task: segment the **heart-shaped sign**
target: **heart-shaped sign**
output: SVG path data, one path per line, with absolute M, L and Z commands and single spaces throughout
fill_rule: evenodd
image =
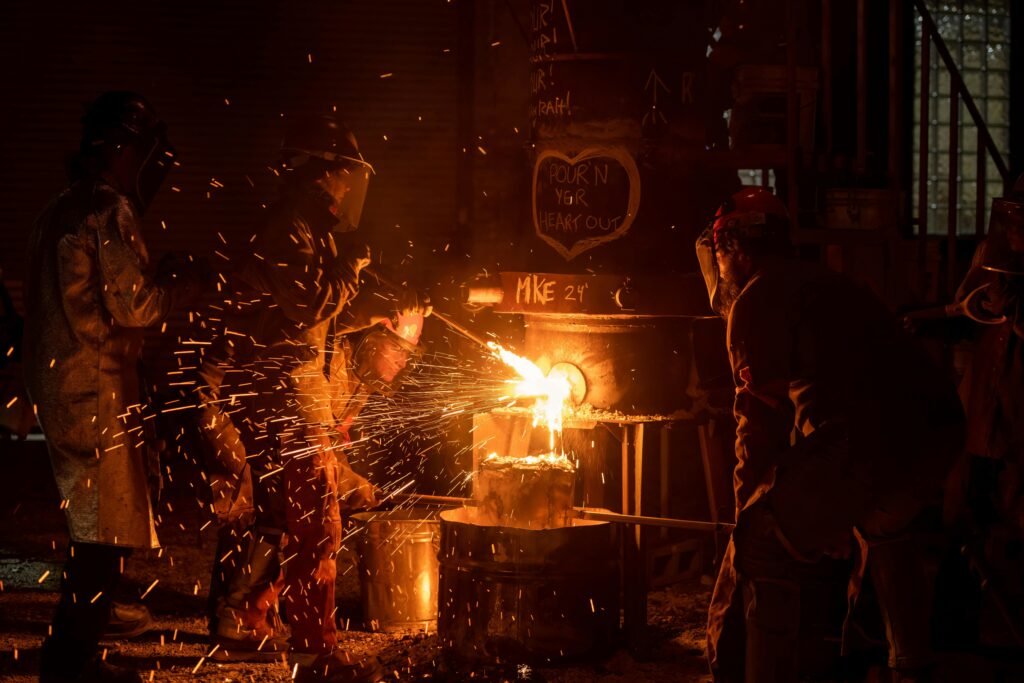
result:
M 587 148 L 572 156 L 557 150 L 539 151 L 534 167 L 532 189 L 533 219 L 536 233 L 567 260 L 571 260 L 583 252 L 621 237 L 628 231 L 638 211 L 641 191 L 639 173 L 635 160 L 626 148 L 620 146 L 594 147 Z

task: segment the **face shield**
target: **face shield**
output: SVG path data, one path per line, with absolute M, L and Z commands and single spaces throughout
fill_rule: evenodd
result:
M 984 269 L 996 272 L 1018 275 L 1024 274 L 1024 202 L 1006 198 L 995 198 L 992 204 L 990 221 L 983 258 L 981 265 Z
M 359 225 L 370 179 L 374 172 L 373 167 L 360 157 L 351 156 L 329 152 L 314 151 L 295 147 L 285 147 L 285 165 L 294 168 L 300 168 L 312 159 L 319 159 L 335 166 L 317 183 L 330 203 L 329 210 L 339 220 L 333 232 L 342 233 L 355 231 Z
M 364 162 L 330 172 L 345 184 L 345 190 L 341 197 L 334 200 L 331 209 L 332 213 L 337 217 L 339 222 L 335 232 L 351 232 L 358 228 L 366 197 L 370 178 L 373 172 L 372 167 Z
M 702 233 L 696 243 L 695 248 L 698 261 L 708 294 L 711 309 L 716 312 L 720 310 L 720 301 L 719 286 L 720 276 L 715 251 L 713 226 L 709 225 Z
M 176 150 L 170 145 L 166 135 L 166 128 L 161 122 L 151 135 L 138 142 L 142 159 L 137 172 L 134 193 L 141 214 L 145 211 L 151 203 L 169 171 L 177 158 Z

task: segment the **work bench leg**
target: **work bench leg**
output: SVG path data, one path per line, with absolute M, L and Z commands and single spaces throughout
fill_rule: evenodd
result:
M 646 648 L 648 566 L 646 530 L 641 525 L 629 525 L 624 530 L 623 572 L 624 576 L 624 630 L 627 647 L 634 656 L 644 657 Z M 622 507 L 625 514 L 643 515 L 642 502 L 644 426 L 640 425 L 624 426 L 623 451 L 624 499 Z M 632 487 L 628 486 L 630 469 L 632 469 Z M 632 468 L 628 467 L 632 456 Z M 632 430 L 632 439 L 627 438 Z

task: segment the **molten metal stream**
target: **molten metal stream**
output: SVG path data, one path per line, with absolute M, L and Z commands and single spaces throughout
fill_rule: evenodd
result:
M 512 395 L 517 398 L 537 397 L 533 409 L 533 426 L 545 426 L 549 431 L 549 449 L 555 453 L 556 437 L 561 437 L 565 415 L 569 412 L 569 400 L 572 390 L 572 386 L 566 372 L 556 369 L 547 375 L 535 364 L 528 359 L 513 353 L 493 342 L 488 342 L 488 347 L 496 357 L 520 374 L 521 380 L 512 380 L 513 388 Z

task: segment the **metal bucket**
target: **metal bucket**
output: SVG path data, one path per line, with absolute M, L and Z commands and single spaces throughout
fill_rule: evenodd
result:
M 573 526 L 539 530 L 474 524 L 471 508 L 441 512 L 441 527 L 439 640 L 450 662 L 457 668 L 485 665 L 520 664 L 543 665 L 598 656 L 614 644 L 619 624 L 619 540 L 616 525 L 576 519 Z
M 437 628 L 439 523 L 435 511 L 417 510 L 395 510 L 393 511 L 360 513 L 352 516 L 363 528 L 359 542 L 359 569 L 364 621 L 369 630 L 392 631 L 420 630 L 433 631 Z

